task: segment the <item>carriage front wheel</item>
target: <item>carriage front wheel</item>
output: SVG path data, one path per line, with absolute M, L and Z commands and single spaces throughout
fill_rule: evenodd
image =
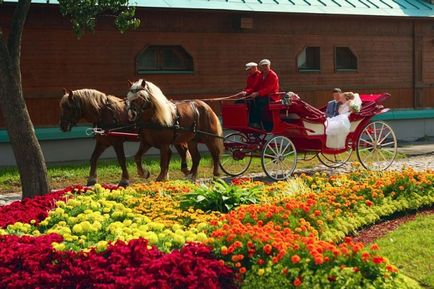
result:
M 366 125 L 359 137 L 357 144 L 357 156 L 362 166 L 368 170 L 380 171 L 388 168 L 392 164 L 396 157 L 397 153 L 397 142 L 396 137 L 391 127 L 383 121 L 376 121 Z
M 296 149 L 293 143 L 289 138 L 282 136 L 275 136 L 268 141 L 264 147 L 262 154 L 262 160 L 261 158 L 262 167 L 267 176 L 277 181 L 286 179 L 292 174 L 296 167 L 297 161 L 297 154 Z
M 248 147 L 248 139 L 246 135 L 241 133 L 232 133 L 224 137 L 224 143 L 225 151 L 221 157 L 220 164 L 221 169 L 227 174 L 231 176 L 238 176 L 244 173 L 249 167 L 251 163 L 252 159 L 252 151 Z

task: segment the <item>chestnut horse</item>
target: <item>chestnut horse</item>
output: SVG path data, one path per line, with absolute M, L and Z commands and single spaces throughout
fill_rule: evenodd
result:
M 220 176 L 220 157 L 224 149 L 222 137 L 222 128 L 218 118 L 209 105 L 204 102 L 199 100 L 178 102 L 174 103 L 168 100 L 157 86 L 150 82 L 142 80 L 132 83 L 130 82 L 131 87 L 127 95 L 127 102 L 129 102 L 128 112 L 130 121 L 135 121 L 139 129 L 140 145 L 138 154 L 142 154 L 151 147 L 155 147 L 160 149 L 160 166 L 161 170 L 157 180 L 166 180 L 171 154 L 169 148 L 170 144 L 176 144 L 187 143 L 192 160 L 192 165 L 189 177 L 194 180 L 197 176 L 198 167 L 201 157 L 197 146 L 199 142 L 203 142 L 208 148 L 212 156 L 213 162 L 213 172 L 214 176 Z
M 126 104 L 124 100 L 101 92 L 93 89 L 82 89 L 73 91 L 64 89 L 64 95 L 60 102 L 60 127 L 63 132 L 70 131 L 72 127 L 78 123 L 81 118 L 83 118 L 95 127 L 106 129 L 128 128 L 129 132 L 136 133 L 132 125 L 128 120 L 128 114 L 126 108 Z M 117 158 L 118 162 L 122 169 L 122 176 L 119 185 L 124 186 L 129 185 L 129 176 L 126 165 L 126 160 L 123 143 L 128 140 L 126 136 L 115 136 L 104 134 L 95 134 L 96 144 L 90 160 L 90 171 L 87 183 L 88 186 L 93 185 L 97 182 L 97 162 L 102 153 L 109 147 L 113 145 Z M 187 148 L 186 144 L 178 144 L 176 148 L 181 157 L 181 169 L 186 175 L 188 172 L 186 161 Z M 149 178 L 149 172 L 145 173 L 142 168 L 141 163 L 141 155 L 136 155 L 135 161 L 138 175 L 145 178 Z

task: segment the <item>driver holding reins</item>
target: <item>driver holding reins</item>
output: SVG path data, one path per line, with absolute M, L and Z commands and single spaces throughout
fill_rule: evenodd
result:
M 250 111 L 250 126 L 256 128 L 260 128 L 261 118 L 262 113 L 266 107 L 269 103 L 269 99 L 276 101 L 280 101 L 279 88 L 279 79 L 277 75 L 271 68 L 271 63 L 269 59 L 264 59 L 259 62 L 259 69 L 261 72 L 261 78 L 257 85 L 254 89 L 254 92 L 246 96 L 254 99 L 252 107 Z M 268 126 L 270 124 L 264 123 L 264 126 Z M 270 129 L 269 127 L 265 127 L 266 131 Z

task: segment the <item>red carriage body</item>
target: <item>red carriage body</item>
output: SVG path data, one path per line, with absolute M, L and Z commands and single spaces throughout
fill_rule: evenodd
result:
M 389 111 L 382 104 L 389 94 L 378 94 L 360 95 L 362 104 L 360 112 L 350 114 L 349 119 L 351 124 L 350 133 L 346 136 L 345 147 L 341 149 L 331 148 L 327 146 L 326 124 L 327 120 L 324 108 L 318 109 L 301 100 L 298 96 L 294 96 L 288 105 L 281 102 L 271 102 L 263 113 L 262 118 L 272 123 L 272 129 L 268 131 L 248 127 L 249 113 L 248 105 L 244 103 L 222 103 L 223 128 L 237 131 L 226 138 L 225 144 L 226 154 L 225 159 L 233 157 L 229 165 L 222 164 L 223 170 L 231 175 L 238 175 L 246 170 L 250 162 L 249 158 L 256 156 L 261 152 L 263 169 L 271 178 L 279 180 L 287 178 L 295 168 L 297 160 L 297 153 L 309 154 L 317 157 L 326 165 L 332 167 L 337 167 L 345 163 L 350 157 L 352 151 L 356 150 L 360 161 L 365 168 L 373 168 L 371 162 L 361 152 L 366 151 L 372 158 L 371 152 L 379 153 L 383 164 L 380 169 L 390 166 L 396 154 L 396 139 L 392 129 L 383 122 L 370 122 L 375 115 Z M 280 151 L 289 147 L 294 150 L 294 159 L 288 166 L 282 165 L 278 177 L 267 169 L 266 162 L 270 159 L 276 163 L 282 162 L 286 155 Z M 384 151 L 383 143 L 387 144 L 387 157 Z M 236 164 L 241 165 L 240 170 L 235 169 Z

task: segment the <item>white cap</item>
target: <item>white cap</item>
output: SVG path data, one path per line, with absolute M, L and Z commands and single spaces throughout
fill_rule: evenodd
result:
M 257 67 L 257 63 L 253 62 L 250 62 L 245 65 L 245 70 L 247 70 L 253 67 Z
M 260 61 L 259 64 L 260 65 L 271 65 L 271 64 L 270 60 L 266 59 L 264 59 Z

